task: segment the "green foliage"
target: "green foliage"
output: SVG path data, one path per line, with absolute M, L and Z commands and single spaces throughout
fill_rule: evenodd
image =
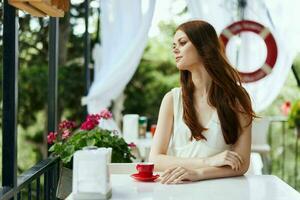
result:
M 102 129 L 96 126 L 94 129 L 88 131 L 86 130 L 79 130 L 68 138 L 67 140 L 63 141 L 59 141 L 54 143 L 48 151 L 52 152 L 56 155 L 59 156 L 64 164 L 69 164 L 76 150 L 80 150 L 87 146 L 106 147 L 106 148 L 111 147 L 112 149 L 112 163 L 127 163 L 132 162 L 131 158 L 134 158 L 128 145 L 123 138 L 117 135 L 114 135 L 111 131 Z
M 293 102 L 291 110 L 288 117 L 288 123 L 290 128 L 293 128 L 297 126 L 298 127 L 300 127 L 300 100 L 296 100 L 298 101 Z
M 63 116 L 63 118 L 70 118 L 75 119 L 76 122 L 83 121 L 85 113 L 85 108 L 81 106 L 81 99 L 84 95 L 85 80 L 84 75 L 84 69 L 81 63 L 74 62 L 64 67 L 59 68 L 58 93 L 58 108 L 60 112 L 59 116 Z
M 21 68 L 19 74 L 19 104 L 18 121 L 21 126 L 25 129 L 34 124 L 37 120 L 37 113 L 43 110 L 47 107 L 48 87 L 48 67 L 44 65 L 39 66 L 32 66 L 29 68 Z M 58 105 L 59 115 L 60 117 L 63 113 L 65 118 L 71 117 L 79 120 L 83 119 L 84 115 L 84 109 L 78 109 L 82 97 L 84 93 L 84 81 L 82 81 L 84 76 L 83 73 L 83 69 L 79 63 L 74 63 L 64 67 L 60 67 L 58 71 Z
M 161 101 L 164 95 L 174 87 L 179 86 L 179 74 L 174 61 L 171 47 L 173 34 L 175 30 L 175 23 L 161 23 L 160 28 L 164 30 L 161 36 L 150 39 L 146 48 L 142 59 L 133 77 L 127 86 L 125 90 L 126 99 L 124 103 L 124 108 L 123 113 L 135 113 L 147 116 L 151 123 L 156 123 L 158 113 Z
M 136 73 L 126 89 L 125 93 L 127 97 L 124 106 L 125 108 L 124 113 L 136 113 L 148 116 L 149 118 L 153 118 L 157 117 L 157 115 L 161 100 L 166 93 L 177 84 L 178 80 L 178 74 L 164 74 L 158 69 L 163 67 L 168 68 L 176 68 L 169 63 L 159 63 L 155 65 L 150 61 L 142 60 L 142 61 Z
M 18 121 L 20 125 L 24 128 L 28 127 L 36 122 L 36 113 L 39 111 L 44 109 L 47 102 L 47 93 L 48 87 L 47 89 L 48 84 L 47 83 L 48 79 L 47 72 L 47 66 L 42 65 L 40 66 L 32 66 L 29 68 L 21 68 L 19 72 L 19 100 Z

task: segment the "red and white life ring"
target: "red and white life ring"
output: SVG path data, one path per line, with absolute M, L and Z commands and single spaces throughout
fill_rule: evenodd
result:
M 220 37 L 224 44 L 225 49 L 228 43 L 228 42 L 233 36 L 245 31 L 249 31 L 258 34 L 264 41 L 266 45 L 267 49 L 267 54 L 265 62 L 258 70 L 251 72 L 246 73 L 244 72 L 239 72 L 242 80 L 242 82 L 254 82 L 260 79 L 261 79 L 271 73 L 277 59 L 277 52 L 278 54 L 277 46 L 276 42 L 272 34 L 268 28 L 263 26 L 262 24 L 253 21 L 247 20 L 241 20 L 243 21 L 238 21 L 230 25 L 223 30 L 220 36 Z

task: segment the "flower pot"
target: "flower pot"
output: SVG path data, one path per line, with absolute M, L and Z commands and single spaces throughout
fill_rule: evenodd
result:
M 8 3 L 13 6 L 19 9 L 27 12 L 33 16 L 42 17 L 46 16 L 57 17 L 62 17 L 64 16 L 64 12 L 68 10 L 69 8 L 69 0 L 8 0 Z
M 60 199 L 64 199 L 71 194 L 72 190 L 72 175 L 73 173 L 71 169 L 65 167 L 61 167 L 60 172 L 60 174 L 57 189 L 56 193 L 56 197 Z

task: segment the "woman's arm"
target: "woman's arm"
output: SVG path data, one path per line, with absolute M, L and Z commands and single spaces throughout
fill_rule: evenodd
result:
M 173 101 L 172 92 L 168 92 L 164 97 L 162 101 L 159 113 L 158 119 L 157 126 L 154 136 L 149 157 L 149 161 L 155 163 L 155 171 L 163 171 L 171 167 L 177 166 L 182 167 L 186 167 L 192 169 L 194 169 L 202 167 L 209 166 L 204 159 L 198 158 L 180 158 L 173 156 L 166 155 L 172 133 L 173 121 Z
M 250 162 L 251 144 L 251 124 L 247 127 L 243 128 L 243 130 L 238 140 L 235 145 L 234 145 L 232 150 L 237 153 L 242 157 L 243 161 L 241 168 L 238 170 L 234 170 L 228 166 L 218 167 L 208 167 L 202 168 L 197 170 L 199 174 L 199 180 L 211 179 L 216 178 L 235 176 L 237 176 L 242 175 L 246 173 L 249 167 Z M 248 122 L 245 117 L 241 117 L 242 125 L 244 126 L 248 124 L 247 122 Z
M 184 180 L 189 180 L 194 181 L 201 180 L 218 178 L 227 177 L 238 176 L 242 175 L 247 172 L 249 165 L 250 161 L 251 141 L 251 122 L 249 125 L 249 118 L 241 114 L 240 113 L 239 118 L 240 122 L 241 120 L 242 129 L 241 133 L 237 141 L 231 150 L 235 152 L 240 155 L 242 161 L 241 166 L 237 169 L 233 169 L 235 168 L 229 166 L 215 167 L 204 167 L 197 169 L 191 170 L 190 168 L 180 167 L 175 167 L 171 168 L 165 172 L 162 176 L 161 183 L 180 183 Z
M 232 150 L 233 151 L 239 154 L 242 158 L 243 162 L 241 167 L 237 170 L 232 170 L 229 166 L 217 167 L 211 167 L 203 168 L 199 170 L 200 174 L 200 179 L 206 179 L 222 177 L 235 176 L 242 175 L 246 173 L 249 167 L 250 162 L 251 144 L 251 135 L 252 123 L 249 124 L 249 120 L 253 120 L 243 114 L 239 114 L 239 119 L 241 123 L 242 129 L 241 133 L 236 143 L 233 145 Z

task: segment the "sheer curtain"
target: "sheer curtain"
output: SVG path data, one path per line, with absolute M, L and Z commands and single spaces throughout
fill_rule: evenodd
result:
M 275 38 L 277 43 L 278 55 L 276 63 L 271 73 L 262 79 L 255 82 L 247 83 L 243 84 L 246 89 L 249 93 L 252 99 L 254 109 L 258 112 L 263 110 L 269 106 L 275 99 L 279 93 L 289 73 L 294 58 L 299 51 L 300 37 L 300 26 L 296 23 L 300 16 L 300 1 L 296 0 L 277 1 L 271 0 L 248 0 L 245 8 L 244 19 L 256 21 L 269 28 Z M 239 71 L 246 72 L 250 72 L 254 71 L 262 66 L 267 55 L 265 43 L 259 36 L 252 33 L 247 32 L 241 34 L 240 38 L 236 37 L 231 39 L 226 48 L 226 53 L 230 61 Z M 238 12 L 237 0 L 215 0 L 211 1 L 201 0 L 187 0 L 188 9 L 193 17 L 207 21 L 214 26 L 218 34 L 226 27 L 235 21 L 240 20 Z
M 89 113 L 97 113 L 102 109 L 110 106 L 112 100 L 118 97 L 132 77 L 139 63 L 148 39 L 148 32 L 151 25 L 155 4 L 155 0 L 121 0 L 100 0 L 101 14 L 100 27 L 101 35 L 101 46 L 97 44 L 93 52 L 93 56 L 95 61 L 94 70 L 94 80 L 91 86 L 88 96 L 82 99 L 82 103 L 87 105 Z

